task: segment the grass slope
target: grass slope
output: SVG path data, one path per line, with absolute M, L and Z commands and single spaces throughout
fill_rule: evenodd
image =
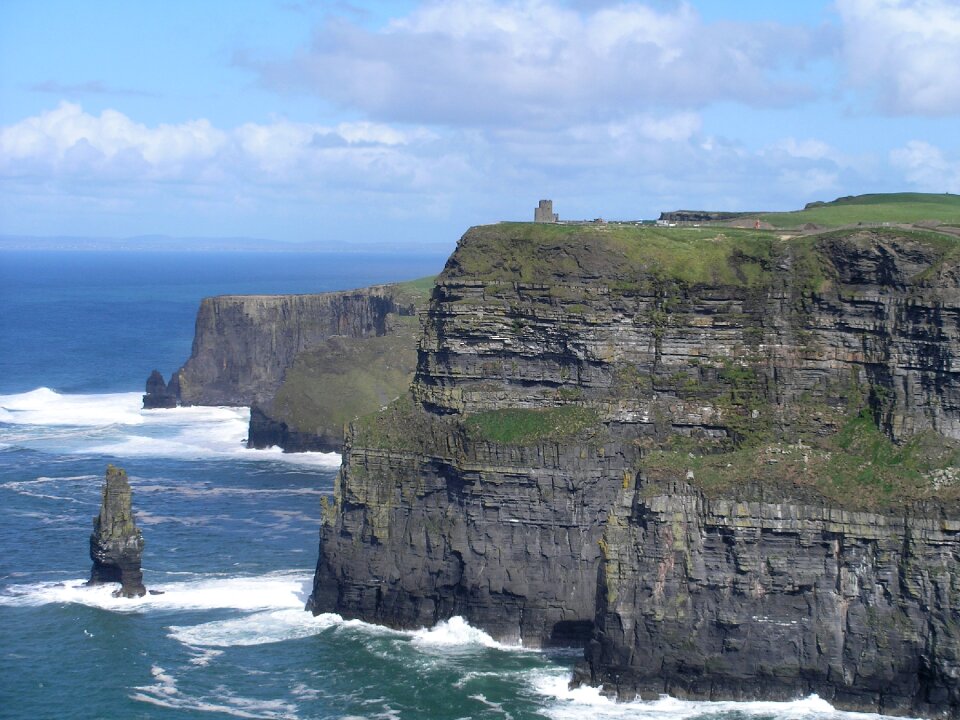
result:
M 657 227 L 613 224 L 597 226 L 520 223 L 500 223 L 471 228 L 464 236 L 441 278 L 468 277 L 479 280 L 549 283 L 595 278 L 613 285 L 636 282 L 639 277 L 672 279 L 691 284 L 756 285 L 769 265 L 772 245 L 778 238 L 771 232 L 732 228 Z
M 931 220 L 950 225 L 960 224 L 960 196 L 948 194 L 894 193 L 890 194 L 871 194 L 845 197 L 826 203 L 812 203 L 800 211 L 760 214 L 758 218 L 778 228 L 799 227 L 807 223 L 829 226 L 839 226 L 860 223 L 914 223 Z
M 779 258 L 790 248 L 796 258 L 810 260 L 796 271 L 816 274 L 815 256 L 820 239 L 871 233 L 871 237 L 889 234 L 930 245 L 944 255 L 960 246 L 959 237 L 927 230 L 900 228 L 849 228 L 831 231 L 830 235 L 807 235 L 783 238 L 775 231 L 709 226 L 658 227 L 614 224 L 598 226 L 521 223 L 502 223 L 471 228 L 463 237 L 440 280 L 464 278 L 481 281 L 514 282 L 549 285 L 566 282 L 591 282 L 608 285 L 613 290 L 630 290 L 667 281 L 689 286 L 705 285 L 760 289 L 769 283 Z
M 701 453 L 682 450 L 654 450 L 644 458 L 644 468 L 652 477 L 681 478 L 686 474 L 709 495 L 721 496 L 730 491 L 763 488 L 773 497 L 809 490 L 846 508 L 874 510 L 900 508 L 912 503 L 934 500 L 947 504 L 960 504 L 960 444 L 946 439 L 932 431 L 920 433 L 898 446 L 879 430 L 867 410 L 849 417 L 837 433 L 829 436 L 808 438 L 807 443 L 787 443 L 757 444 L 722 453 Z
M 396 317 L 393 322 L 398 326 L 393 333 L 380 337 L 358 339 L 333 337 L 316 348 L 300 353 L 287 373 L 270 407 L 271 416 L 285 422 L 293 429 L 303 432 L 339 436 L 344 424 L 356 417 L 377 410 L 405 391 L 411 382 L 416 364 L 416 339 L 419 329 L 417 317 Z

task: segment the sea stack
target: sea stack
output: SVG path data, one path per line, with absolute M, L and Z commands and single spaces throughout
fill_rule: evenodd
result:
M 177 381 L 177 375 L 175 373 L 168 385 L 159 371 L 154 369 L 146 383 L 146 392 L 143 396 L 143 409 L 175 408 L 178 404 Z
M 94 518 L 94 530 L 90 538 L 90 554 L 93 564 L 89 585 L 120 582 L 121 586 L 113 596 L 131 598 L 146 595 L 146 589 L 142 580 L 141 561 L 144 543 L 140 530 L 135 526 L 132 509 L 132 492 L 125 470 L 108 464 L 102 494 L 100 514 Z

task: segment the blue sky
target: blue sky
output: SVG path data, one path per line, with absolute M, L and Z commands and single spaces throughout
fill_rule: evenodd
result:
M 0 234 L 98 236 L 247 236 L 298 242 L 409 245 L 452 242 L 471 224 L 530 217 L 539 197 L 552 197 L 561 217 L 651 218 L 668 209 L 790 209 L 847 194 L 902 190 L 960 193 L 960 4 L 954 0 L 848 0 L 791 2 L 541 0 L 350 3 L 303 0 L 120 2 L 6 0 L 0 4 Z

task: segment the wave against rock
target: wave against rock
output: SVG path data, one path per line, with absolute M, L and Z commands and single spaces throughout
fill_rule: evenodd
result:
M 102 494 L 102 502 L 99 514 L 94 519 L 94 530 L 90 538 L 90 554 L 93 564 L 89 585 L 96 585 L 108 583 L 120 583 L 121 587 L 113 595 L 120 597 L 141 597 L 147 592 L 142 579 L 141 562 L 144 540 L 134 521 L 132 507 L 132 492 L 125 470 L 108 464 Z
M 588 652 L 577 677 L 624 698 L 668 692 L 690 698 L 788 698 L 816 692 L 839 707 L 891 713 L 960 716 L 960 584 L 960 485 L 951 479 L 960 457 L 960 278 L 955 239 L 896 229 L 854 230 L 786 239 L 762 232 L 504 224 L 472 229 L 462 238 L 433 291 L 410 395 L 350 425 L 333 503 L 326 506 L 311 608 L 403 628 L 429 625 L 457 614 L 501 640 L 522 640 L 526 645 L 585 644 Z

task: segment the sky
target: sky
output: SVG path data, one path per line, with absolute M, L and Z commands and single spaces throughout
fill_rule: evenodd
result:
M 43 0 L 1 0 L 0 5 L 0 235 L 120 237 L 157 234 L 185 237 L 249 237 L 340 246 L 452 244 L 471 224 L 530 219 L 539 198 L 551 198 L 561 218 L 649 219 L 673 209 L 787 210 L 849 194 L 907 191 L 960 192 L 960 0 L 652 0 L 617 2 L 598 0 L 473 0 L 354 2 L 299 0 Z

